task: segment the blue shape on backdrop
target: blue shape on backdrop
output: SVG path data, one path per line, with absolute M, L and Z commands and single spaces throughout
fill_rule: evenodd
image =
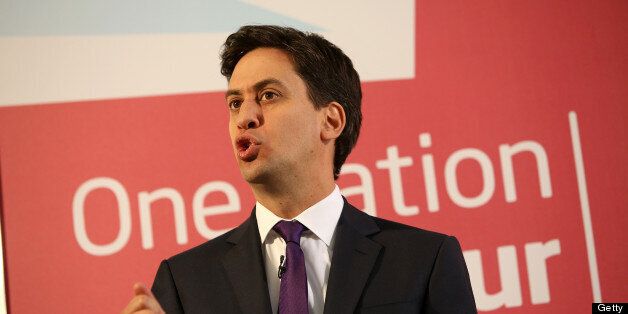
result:
M 322 31 L 320 27 L 243 2 L 231 0 L 185 0 L 181 1 L 165 0 L 81 0 L 77 1 L 63 0 L 57 1 L 17 0 L 2 0 L 0 4 L 0 36 L 57 36 L 90 35 L 148 34 L 171 33 L 201 33 L 232 32 L 241 26 L 247 24 L 273 24 L 290 26 L 309 31 Z

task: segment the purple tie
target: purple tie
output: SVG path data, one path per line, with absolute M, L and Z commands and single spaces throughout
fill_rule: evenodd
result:
M 286 243 L 285 271 L 281 277 L 279 302 L 278 309 L 278 314 L 295 314 L 308 313 L 308 296 L 307 279 L 304 256 L 303 252 L 300 246 L 300 240 L 302 232 L 306 229 L 299 221 L 288 221 L 282 220 L 272 228 L 284 239 Z

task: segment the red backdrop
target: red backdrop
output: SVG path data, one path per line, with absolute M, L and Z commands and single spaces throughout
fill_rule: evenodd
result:
M 589 313 L 591 301 L 619 302 L 628 300 L 628 258 L 625 243 L 628 144 L 628 4 L 623 1 L 419 1 L 415 7 L 415 79 L 364 82 L 363 133 L 338 183 L 351 202 L 381 217 L 459 237 L 469 266 L 479 309 L 499 313 Z M 222 92 L 216 92 L 0 107 L 0 172 L 7 300 L 11 313 L 82 313 L 87 309 L 99 313 L 117 312 L 128 302 L 134 280 L 150 283 L 160 260 L 204 241 L 208 234 L 236 226 L 250 214 L 254 200 L 232 157 L 227 129 L 228 116 Z M 151 221 L 140 217 L 142 205 L 150 213 Z M 580 154 L 584 172 L 576 172 Z M 174 213 L 183 213 L 176 226 Z

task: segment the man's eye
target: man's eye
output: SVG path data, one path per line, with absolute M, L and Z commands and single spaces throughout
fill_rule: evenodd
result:
M 279 96 L 275 93 L 270 91 L 265 91 L 267 92 L 262 93 L 260 99 L 262 101 L 267 101 L 272 100 L 278 97 Z
M 232 100 L 228 102 L 228 105 L 230 109 L 236 109 L 240 108 L 242 102 L 240 101 L 242 100 Z

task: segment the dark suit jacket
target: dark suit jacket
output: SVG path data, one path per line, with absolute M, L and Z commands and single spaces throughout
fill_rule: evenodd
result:
M 452 237 L 369 216 L 349 204 L 346 200 L 337 228 L 324 310 L 324 314 L 356 313 L 477 313 L 466 266 L 458 241 Z M 210 241 L 163 261 L 158 270 L 151 290 L 167 313 L 271 313 L 271 309 L 259 234 L 254 211 L 249 219 L 236 228 Z

